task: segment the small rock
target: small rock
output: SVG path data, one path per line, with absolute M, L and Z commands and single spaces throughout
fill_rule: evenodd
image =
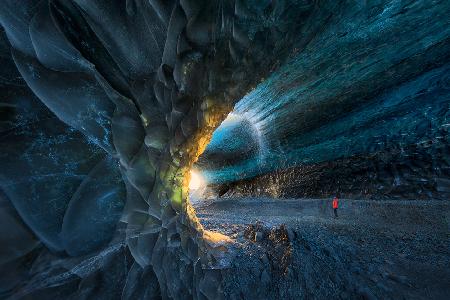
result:
M 261 283 L 266 284 L 270 283 L 271 279 L 267 271 L 268 270 L 263 270 L 261 276 Z
M 290 242 L 293 242 L 295 239 L 296 234 L 295 233 L 291 228 L 287 228 L 287 234 Z
M 263 233 L 259 231 L 255 233 L 255 241 L 258 242 L 262 241 L 263 237 Z
M 360 291 L 358 291 L 362 299 L 367 300 L 373 300 L 377 299 L 369 289 L 365 287 L 363 287 L 358 290 Z
M 261 259 L 262 263 L 265 265 L 269 265 L 270 262 L 266 254 L 264 254 Z

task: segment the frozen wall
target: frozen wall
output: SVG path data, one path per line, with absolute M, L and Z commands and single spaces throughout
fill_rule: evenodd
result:
M 246 1 L 76 0 L 22 1 L 4 0 L 0 12 L 1 33 L 0 168 L 2 251 L 0 265 L 8 276 L 1 281 L 0 297 L 59 298 L 84 296 L 94 298 L 175 298 L 218 299 L 223 296 L 222 281 L 226 266 L 227 238 L 204 230 L 188 200 L 189 169 L 208 143 L 213 130 L 222 122 L 240 99 L 234 113 L 236 121 L 217 133 L 206 155 L 216 162 L 208 171 L 208 177 L 219 182 L 229 182 L 270 172 L 280 164 L 316 167 L 331 161 L 337 167 L 327 173 L 313 172 L 352 182 L 361 162 L 375 153 L 380 166 L 404 162 L 410 171 L 378 172 L 388 180 L 408 178 L 397 174 L 413 174 L 410 186 L 433 183 L 423 191 L 448 192 L 448 116 L 449 4 L 445 1 L 310 1 L 306 0 Z M 300 176 L 315 194 L 318 178 L 312 176 Z M 377 189 L 380 180 L 367 182 L 368 187 Z M 226 158 L 226 168 L 220 169 L 220 158 Z
M 316 36 L 303 51 L 299 52 L 237 103 L 232 113 L 235 118 L 245 119 L 245 124 L 237 124 L 239 131 L 225 124 L 218 128 L 198 165 L 211 184 L 238 185 L 240 180 L 251 180 L 260 175 L 288 172 L 295 172 L 287 192 L 291 196 L 323 196 L 340 191 L 357 196 L 415 198 L 430 197 L 447 198 L 450 191 L 449 172 L 449 135 L 450 111 L 448 38 L 450 33 L 448 26 L 442 26 L 446 18 L 441 10 L 432 8 L 433 22 L 428 23 L 429 18 L 423 15 L 426 4 L 412 3 L 403 7 L 398 2 L 385 6 L 377 5 L 357 18 L 331 18 L 329 27 Z M 236 150 L 235 144 L 246 145 L 258 144 L 258 150 L 249 155 L 245 146 Z M 249 194 L 256 191 L 254 183 L 245 183 Z M 222 153 L 233 158 L 233 162 L 221 158 Z M 428 26 L 414 26 L 424 23 Z

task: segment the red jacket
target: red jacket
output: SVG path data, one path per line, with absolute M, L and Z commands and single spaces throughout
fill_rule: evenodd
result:
M 333 209 L 337 209 L 338 207 L 338 199 L 339 198 L 335 197 L 332 202 L 332 205 Z

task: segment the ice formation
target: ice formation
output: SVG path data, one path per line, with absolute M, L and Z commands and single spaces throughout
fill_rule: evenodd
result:
M 4 0 L 0 9 L 0 49 L 2 98 L 0 102 L 0 220 L 1 268 L 14 271 L 0 274 L 0 297 L 121 299 L 218 299 L 250 292 L 245 286 L 232 291 L 223 288 L 234 250 L 229 236 L 203 230 L 188 199 L 190 170 L 208 144 L 214 131 L 232 110 L 238 121 L 217 133 L 205 154 L 211 162 L 203 164 L 205 177 L 219 184 L 254 178 L 272 172 L 285 160 L 285 167 L 300 166 L 305 194 L 317 195 L 326 192 L 315 185 L 321 184 L 320 176 L 346 178 L 334 184 L 350 191 L 367 187 L 370 193 L 383 192 L 389 194 L 388 186 L 396 186 L 395 194 L 409 197 L 417 194 L 448 199 L 450 190 L 448 137 L 449 111 L 450 5 L 445 1 L 423 1 L 205 0 L 32 0 L 24 1 Z M 369 183 L 354 177 L 363 168 L 382 169 Z M 272 234 L 285 245 L 287 234 L 282 230 Z M 320 168 L 324 163 L 336 164 L 324 173 Z M 363 165 L 375 154 L 373 165 Z

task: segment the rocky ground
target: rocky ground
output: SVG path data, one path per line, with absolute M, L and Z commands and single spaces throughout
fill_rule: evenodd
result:
M 237 242 L 229 251 L 233 257 L 229 268 L 224 270 L 224 291 L 227 298 L 234 299 L 351 299 L 449 299 L 450 295 L 450 209 L 449 204 L 441 201 L 394 201 L 340 200 L 339 217 L 334 219 L 330 199 L 291 199 L 249 198 L 237 199 L 231 198 L 196 203 L 197 215 L 206 229 L 227 234 Z

